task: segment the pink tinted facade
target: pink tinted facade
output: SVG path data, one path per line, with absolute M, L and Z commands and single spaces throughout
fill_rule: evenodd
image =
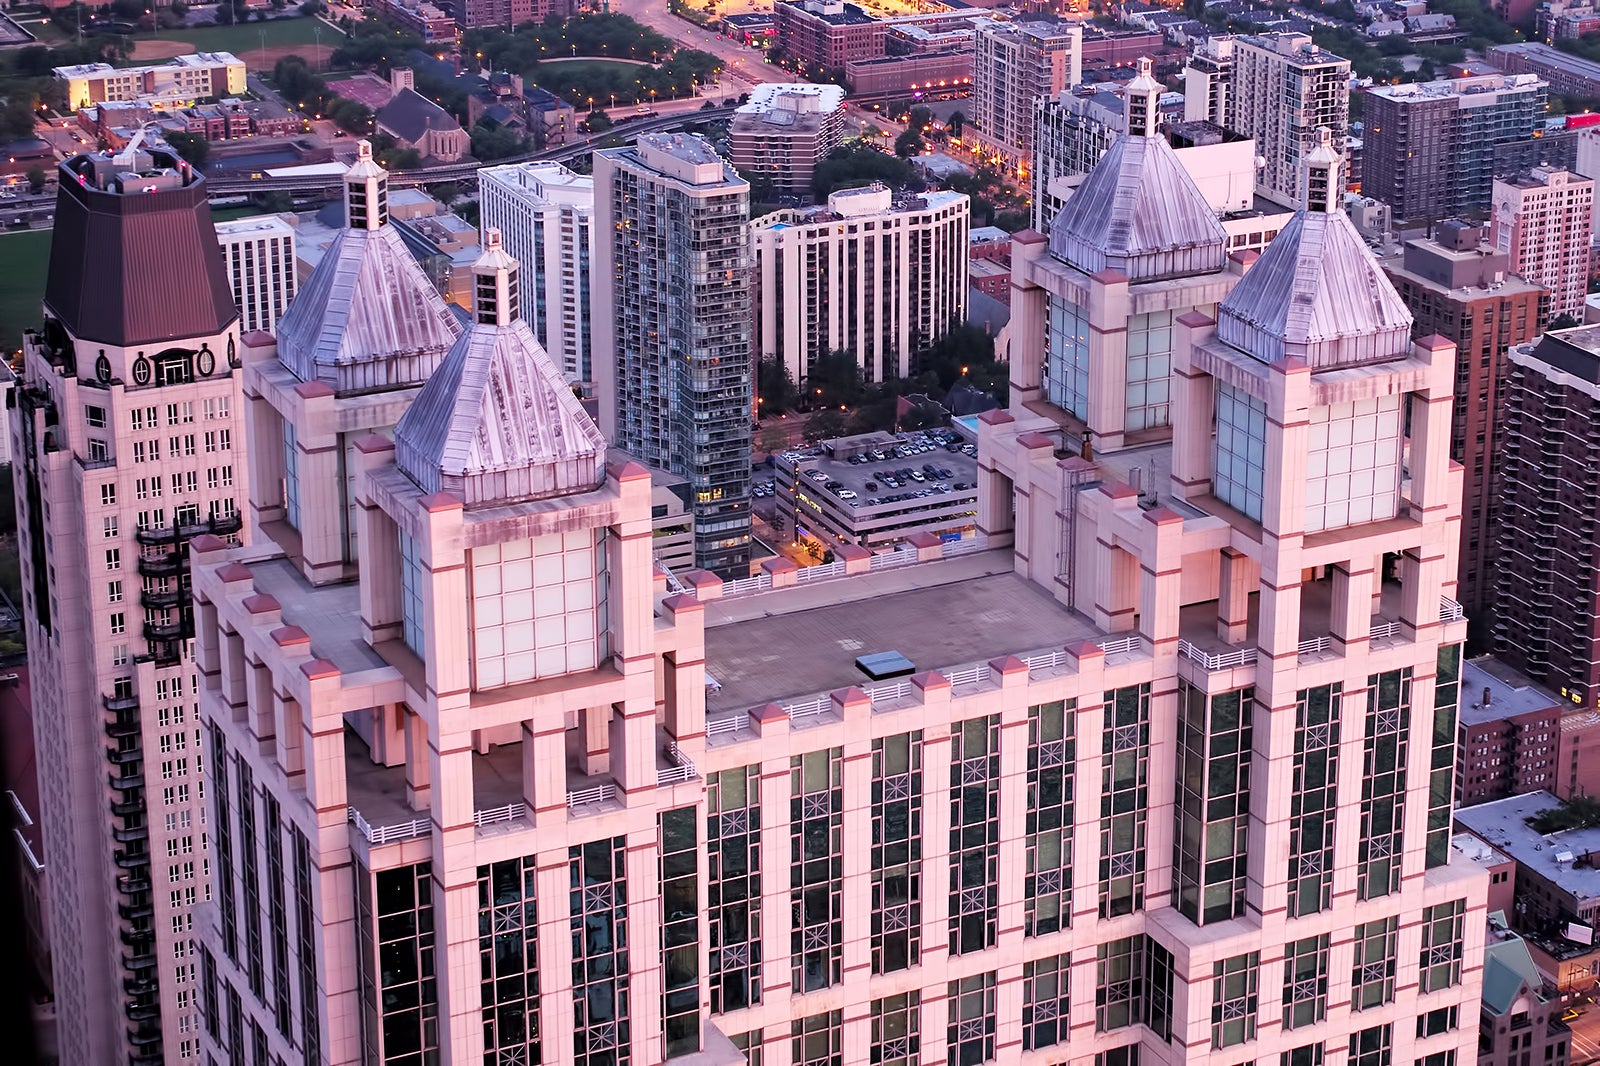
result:
M 1023 233 L 1013 249 L 1013 407 L 981 417 L 978 540 L 952 545 L 922 534 L 888 556 L 846 547 L 831 566 L 800 571 L 782 560 L 739 582 L 651 566 L 648 473 L 613 455 L 603 471 L 589 427 L 543 384 L 560 376 L 504 322 L 516 270 L 489 255 L 476 267 L 477 324 L 457 341 L 386 440 L 361 437 L 354 465 L 360 565 L 318 578 L 290 542 L 233 552 L 214 540 L 194 545 L 198 651 L 218 832 L 237 823 L 240 792 L 279 831 L 250 854 L 218 855 L 218 899 L 198 923 L 209 1052 L 237 1059 L 259 1035 L 268 1054 L 322 1061 L 845 1066 L 847 1062 L 1446 1064 L 1473 1059 L 1489 871 L 1450 857 L 1450 804 L 1464 619 L 1452 598 L 1462 476 L 1447 457 L 1454 348 L 1409 339 L 1409 317 L 1329 195 L 1316 199 L 1246 272 L 1224 270 L 1225 232 L 1161 140 L 1115 152 L 1080 188 L 1049 239 Z M 251 877 L 289 913 L 258 982 L 228 901 Z M 1116 225 L 1116 213 L 1161 192 L 1164 230 Z M 1324 146 L 1309 165 L 1312 191 L 1337 189 L 1337 158 Z M 1375 295 L 1369 306 L 1326 314 L 1350 284 Z

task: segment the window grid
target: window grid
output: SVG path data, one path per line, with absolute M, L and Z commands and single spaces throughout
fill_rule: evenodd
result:
M 999 785 L 999 715 L 990 715 L 957 723 L 952 731 L 950 775 L 951 793 L 949 934 L 951 954 L 959 955 L 994 947 L 997 935 L 999 834 L 998 813 Z
M 842 1011 L 838 1010 L 793 1020 L 791 1026 L 793 1066 L 842 1066 Z
M 1026 878 L 1024 894 L 1024 926 L 1026 936 L 1039 936 L 1071 927 L 1072 863 L 1076 753 L 1075 732 L 1076 700 L 1039 705 L 1030 708 L 1026 824 Z
M 1302 917 L 1330 907 L 1333 873 L 1333 854 L 1342 694 L 1342 685 L 1335 684 L 1298 691 L 1290 825 L 1289 912 L 1292 917 Z
M 1104 693 L 1104 728 L 1102 734 L 1102 791 L 1100 827 L 1099 914 L 1104 918 L 1131 913 L 1143 906 L 1147 824 L 1151 686 L 1147 683 Z
M 707 779 L 708 921 L 711 1010 L 715 1013 L 738 1010 L 761 1002 L 760 970 L 762 961 L 760 844 L 761 840 L 760 767 L 752 765 L 709 774 Z
M 873 1001 L 871 1006 L 872 1024 L 870 1062 L 876 1066 L 918 1066 L 920 1059 L 920 991 L 914 991 Z
M 1357 878 L 1358 898 L 1365 900 L 1382 897 L 1398 891 L 1402 867 L 1403 825 L 1407 778 L 1408 741 L 1411 707 L 1412 669 L 1405 668 L 1368 677 L 1367 705 Z
M 873 742 L 872 825 L 872 973 L 881 974 L 902 970 L 920 962 L 920 939 L 922 924 L 921 878 L 923 781 L 922 776 L 922 733 L 918 731 L 879 739 Z
M 1461 645 L 1446 645 L 1439 648 L 1435 686 L 1432 746 L 1430 766 L 1429 801 L 1426 844 L 1426 868 L 1430 869 L 1447 864 L 1449 860 L 1454 794 L 1454 774 L 1456 758 L 1457 717 L 1460 687 Z
M 1419 960 L 1420 990 L 1425 993 L 1450 987 L 1460 982 L 1463 951 L 1464 918 L 1466 906 L 1466 900 L 1457 900 L 1452 902 L 1426 907 L 1423 912 L 1422 943 Z
M 536 861 L 532 855 L 477 867 L 482 1018 L 484 1030 L 484 1065 L 493 1066 L 512 1060 L 534 1066 L 542 1061 L 542 1036 L 540 1026 L 540 975 L 537 952 Z
M 1392 1025 L 1382 1025 L 1353 1034 L 1350 1039 L 1348 1066 L 1390 1066 L 1392 1047 Z
M 1285 946 L 1283 1005 L 1283 1026 L 1291 1030 L 1322 1022 L 1326 1016 L 1329 963 L 1329 934 L 1295 941 Z
M 843 932 L 842 921 L 842 748 L 831 748 L 791 758 L 791 956 L 793 988 L 805 993 L 828 987 L 841 980 Z
M 627 917 L 626 837 L 615 837 L 569 847 L 570 890 L 569 897 L 570 927 L 573 939 L 574 1066 L 627 1066 L 631 1059 L 629 988 L 629 956 L 630 940 Z
M 1023 1035 L 1024 1050 L 1034 1050 L 1066 1043 L 1070 1036 L 1069 1013 L 1070 955 L 1064 954 L 1025 962 L 1023 974 L 1024 980 Z
M 1252 952 L 1214 962 L 1213 970 L 1212 1045 L 1214 1049 L 1226 1048 L 1255 1039 L 1258 1004 L 1259 952 Z
M 947 989 L 949 1016 L 947 1029 L 948 1061 L 952 1066 L 971 1066 L 994 1059 L 996 1026 L 995 1005 L 996 973 L 989 972 L 950 982 Z
M 1393 1000 L 1396 968 L 1398 919 L 1393 916 L 1376 921 L 1357 925 L 1355 931 L 1351 1010 L 1359 1011 L 1387 1004 Z
M 1244 904 L 1252 736 L 1253 688 L 1209 695 L 1183 681 L 1179 688 L 1177 789 L 1175 809 L 1174 868 L 1178 910 L 1197 924 L 1233 919 L 1242 913 Z
M 660 846 L 659 872 L 661 885 L 664 1057 L 670 1059 L 700 1051 L 699 980 L 700 939 L 698 847 L 696 825 L 699 816 L 696 806 L 660 812 L 658 819 Z

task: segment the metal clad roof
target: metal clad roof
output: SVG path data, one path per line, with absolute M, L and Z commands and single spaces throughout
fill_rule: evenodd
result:
M 1301 211 L 1280 232 L 1219 307 L 1218 338 L 1265 363 L 1291 356 L 1303 358 L 1315 370 L 1405 358 L 1409 353 L 1413 317 L 1347 216 L 1341 210 L 1330 213 Z
M 1134 282 L 1218 272 L 1224 265 L 1227 236 L 1213 209 L 1163 137 L 1118 136 L 1051 224 L 1050 254 L 1090 275 L 1106 268 L 1118 269 Z
M 462 330 L 433 285 L 389 224 L 372 231 L 347 229 L 339 233 L 280 321 L 277 332 L 279 360 L 303 381 L 323 380 L 340 393 L 413 386 L 428 379 Z
M 238 317 L 209 209 L 204 181 L 196 178 L 188 186 L 157 191 L 118 193 L 79 183 L 77 174 L 62 168 L 44 303 L 75 338 L 124 347 L 219 334 Z
M 395 435 L 397 465 L 425 492 L 448 490 L 461 497 L 468 508 L 591 491 L 604 481 L 605 440 L 523 320 L 505 325 L 477 325 L 461 336 L 398 424 Z

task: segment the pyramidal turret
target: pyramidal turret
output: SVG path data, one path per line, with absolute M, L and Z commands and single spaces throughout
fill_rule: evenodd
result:
M 302 381 L 323 381 L 340 394 L 411 387 L 427 381 L 461 331 L 459 325 L 434 286 L 388 221 L 387 173 L 374 159 L 369 141 L 359 141 L 357 159 L 345 176 L 344 196 L 346 223 L 280 321 L 277 333 L 279 360 Z
M 1413 317 L 1336 199 L 1342 158 L 1332 143 L 1330 130 L 1319 129 L 1319 144 L 1306 158 L 1308 200 L 1219 307 L 1217 334 L 1222 341 L 1268 364 L 1293 355 L 1304 359 L 1315 370 L 1403 358 L 1410 353 Z
M 458 339 L 395 429 L 396 461 L 401 470 L 424 492 L 450 491 L 471 509 L 591 491 L 604 482 L 606 444 L 596 424 L 584 411 L 559 371 L 518 314 L 518 263 L 504 252 L 499 230 L 487 230 L 482 255 L 473 266 L 474 325 Z

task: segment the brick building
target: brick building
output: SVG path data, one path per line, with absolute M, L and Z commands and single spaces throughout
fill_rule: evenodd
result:
M 885 54 L 886 24 L 856 5 L 838 0 L 778 0 L 773 7 L 777 49 L 789 59 L 818 65 L 827 70 L 844 70 L 851 61 L 880 57 Z
M 1555 782 L 1561 717 L 1566 708 L 1559 699 L 1542 690 L 1489 656 L 1464 663 L 1457 752 L 1456 801 L 1458 808 L 1552 787 Z

